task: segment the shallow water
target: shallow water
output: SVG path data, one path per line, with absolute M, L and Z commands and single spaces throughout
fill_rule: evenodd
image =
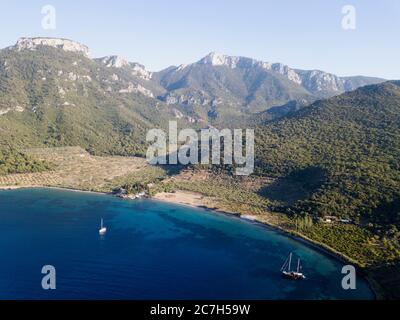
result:
M 151 200 L 126 201 L 105 195 L 49 189 L 22 189 L 0 192 L 0 299 L 372 299 L 373 295 L 363 278 L 357 277 L 357 290 L 343 290 L 341 286 L 341 273 L 342 263 L 308 246 L 262 226 L 202 209 L 198 209 Z M 279 270 L 290 251 L 301 258 L 307 279 L 300 281 L 291 281 L 282 277 Z M 43 290 L 41 286 L 42 277 L 41 270 L 43 265 L 53 265 L 56 269 L 56 290 Z M 98 232 L 101 216 L 108 230 L 105 236 L 99 236 Z

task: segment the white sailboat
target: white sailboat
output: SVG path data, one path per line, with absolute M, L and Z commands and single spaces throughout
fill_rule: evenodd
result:
M 305 279 L 305 275 L 301 272 L 302 267 L 301 266 L 300 259 L 298 259 L 297 263 L 297 267 L 296 271 L 292 270 L 291 269 L 292 252 L 291 251 L 288 257 L 285 261 L 281 268 L 281 271 L 284 276 L 290 279 L 294 280 L 298 280 Z
M 101 218 L 101 226 L 99 230 L 99 234 L 102 235 L 106 233 L 107 229 L 107 228 L 103 226 L 103 218 Z

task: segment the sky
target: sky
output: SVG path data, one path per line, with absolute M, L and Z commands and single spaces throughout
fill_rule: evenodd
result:
M 269 62 L 281 62 L 293 68 L 306 69 L 319 69 L 342 76 L 353 75 L 379 76 L 388 79 L 400 79 L 400 0 L 304 0 L 300 1 L 292 0 L 167 0 L 115 0 L 111 1 L 97 0 L 42 1 L 38 0 L 0 0 L 0 49 L 12 45 L 21 37 L 60 37 L 74 40 L 89 46 L 93 58 L 112 54 L 121 55 L 130 61 L 142 63 L 151 71 L 157 71 L 169 66 L 192 63 L 212 51 L 235 56 L 245 56 Z M 44 29 L 41 24 L 46 15 L 41 12 L 44 5 L 52 5 L 55 10 L 55 29 Z M 341 13 L 344 5 L 351 5 L 355 10 L 355 21 L 354 29 L 343 29 L 342 19 L 351 18 L 349 12 Z

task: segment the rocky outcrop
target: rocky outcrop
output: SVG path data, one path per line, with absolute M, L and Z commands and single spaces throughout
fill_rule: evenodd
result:
M 38 37 L 39 38 L 20 38 L 17 42 L 13 48 L 19 51 L 24 50 L 35 50 L 39 47 L 43 46 L 47 46 L 56 48 L 61 49 L 65 51 L 80 53 L 88 57 L 89 55 L 89 48 L 86 46 L 74 41 L 66 39 Z
M 125 66 L 129 66 L 129 62 L 123 58 L 119 56 L 114 55 L 112 56 L 106 56 L 98 59 L 94 59 L 102 63 L 107 67 L 121 68 Z
M 119 90 L 119 93 L 140 93 L 148 97 L 154 98 L 152 97 L 154 97 L 153 93 L 149 90 L 138 84 L 129 83 L 127 87 Z
M 122 57 L 113 55 L 114 56 L 108 56 L 96 59 L 95 60 L 103 64 L 107 67 L 114 68 L 118 68 L 129 67 L 132 75 L 133 75 L 145 80 L 150 80 L 152 76 L 152 73 L 146 70 L 144 66 L 138 63 L 132 63 L 123 58 Z
M 273 71 L 285 76 L 286 77 L 290 80 L 298 84 L 302 84 L 302 80 L 303 81 L 299 75 L 300 74 L 297 74 L 295 70 L 281 63 L 274 63 L 273 65 L 272 63 L 270 70 L 274 70 Z
M 303 72 L 301 79 L 301 84 L 311 92 L 316 93 L 323 91 L 343 92 L 345 89 L 344 85 L 346 81 L 335 75 L 321 71 L 317 70 L 313 70 L 311 71 Z
M 152 73 L 146 70 L 146 68 L 142 64 L 134 62 L 129 62 L 123 58 L 119 56 L 108 56 L 102 58 L 96 59 L 94 60 L 98 61 L 106 66 L 106 67 L 111 68 L 118 68 L 129 67 L 130 69 L 131 74 L 139 78 L 146 80 L 150 80 L 152 75 Z
M 251 58 L 225 55 L 216 52 L 212 52 L 197 62 L 197 64 L 207 64 L 215 66 L 227 66 L 230 68 L 242 68 L 261 67 L 265 69 L 271 69 L 272 65 L 271 63 L 256 60 Z
M 150 80 L 152 77 L 152 73 L 146 70 L 144 66 L 138 63 L 130 63 L 132 70 L 132 74 L 136 76 L 145 80 Z
M 324 92 L 341 93 L 348 90 L 353 90 L 363 85 L 377 83 L 378 83 L 384 80 L 365 77 L 340 77 L 333 74 L 318 70 L 300 70 L 291 68 L 288 66 L 281 63 L 271 63 L 245 57 L 224 55 L 219 53 L 212 52 L 196 63 L 197 65 L 206 64 L 214 66 L 226 66 L 233 69 L 238 68 L 244 69 L 259 68 L 277 73 L 284 76 L 291 81 L 302 86 L 310 92 L 310 93 L 318 95 L 319 92 Z M 179 71 L 188 66 L 181 66 L 175 70 Z
M 23 112 L 24 110 L 24 108 L 20 106 L 16 106 L 12 108 L 10 107 L 4 108 L 0 108 L 0 116 L 8 113 L 9 112 L 14 111 L 19 112 Z

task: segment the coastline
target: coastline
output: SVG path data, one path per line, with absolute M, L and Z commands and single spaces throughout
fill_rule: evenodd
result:
M 357 269 L 362 275 L 367 282 L 377 301 L 383 297 L 380 286 L 375 284 L 375 282 L 358 262 L 328 246 L 322 243 L 313 240 L 301 234 L 261 220 L 255 215 L 247 215 L 236 212 L 230 212 L 211 205 L 205 201 L 206 197 L 201 194 L 187 191 L 177 191 L 173 193 L 161 192 L 156 194 L 152 197 L 150 199 L 158 201 L 181 205 L 196 208 L 200 208 L 208 210 L 216 214 L 221 214 L 233 218 L 239 219 L 285 235 L 285 236 L 309 246 L 338 260 L 343 263 L 350 263 L 356 266 Z M 89 193 L 105 195 L 112 195 L 111 193 L 86 190 L 82 190 L 65 187 L 28 185 L 26 186 L 0 186 L 0 191 L 11 190 L 35 188 L 52 189 L 76 192 Z
M 310 247 L 338 260 L 343 263 L 349 263 L 355 265 L 357 269 L 362 275 L 367 282 L 377 301 L 383 297 L 381 289 L 358 262 L 330 247 L 324 244 L 313 240 L 297 232 L 285 229 L 279 226 L 258 219 L 256 215 L 249 215 L 226 211 L 213 206 L 209 206 L 205 203 L 200 203 L 197 201 L 200 197 L 205 198 L 201 194 L 185 191 L 177 191 L 173 193 L 162 192 L 157 194 L 152 198 L 159 201 L 177 204 L 197 208 L 205 209 L 211 211 L 216 214 L 222 214 L 231 218 L 235 218 L 275 231 L 304 244 L 310 246 Z M 189 201 L 186 200 L 191 194 L 194 197 Z
M 37 186 L 0 186 L 0 190 L 14 190 L 24 188 L 34 188 Z
M 200 195 L 195 193 L 184 191 L 186 192 L 166 193 L 165 192 L 156 194 L 152 199 L 164 202 L 172 203 L 187 206 L 194 208 L 200 208 L 208 210 L 218 214 L 222 214 L 231 217 L 237 218 L 248 222 L 254 224 L 282 233 L 291 238 L 295 240 L 309 245 L 316 249 L 337 259 L 344 263 L 351 263 L 356 264 L 358 268 L 361 268 L 359 264 L 355 261 L 345 255 L 338 252 L 332 248 L 308 238 L 296 232 L 290 231 L 276 225 L 274 225 L 258 219 L 256 215 L 245 215 L 238 213 L 231 212 L 202 204 L 197 204 L 189 203 L 182 201 L 180 197 L 170 197 L 167 199 L 158 196 L 160 194 L 174 194 L 178 193 L 191 194 L 196 197 Z
M 38 188 L 39 189 L 51 189 L 68 191 L 75 192 L 89 193 L 96 194 L 107 195 L 111 195 L 111 193 L 96 191 L 87 190 L 75 189 L 68 187 L 54 186 L 34 185 L 25 185 L 23 186 L 0 186 L 0 192 L 2 191 L 24 189 Z

